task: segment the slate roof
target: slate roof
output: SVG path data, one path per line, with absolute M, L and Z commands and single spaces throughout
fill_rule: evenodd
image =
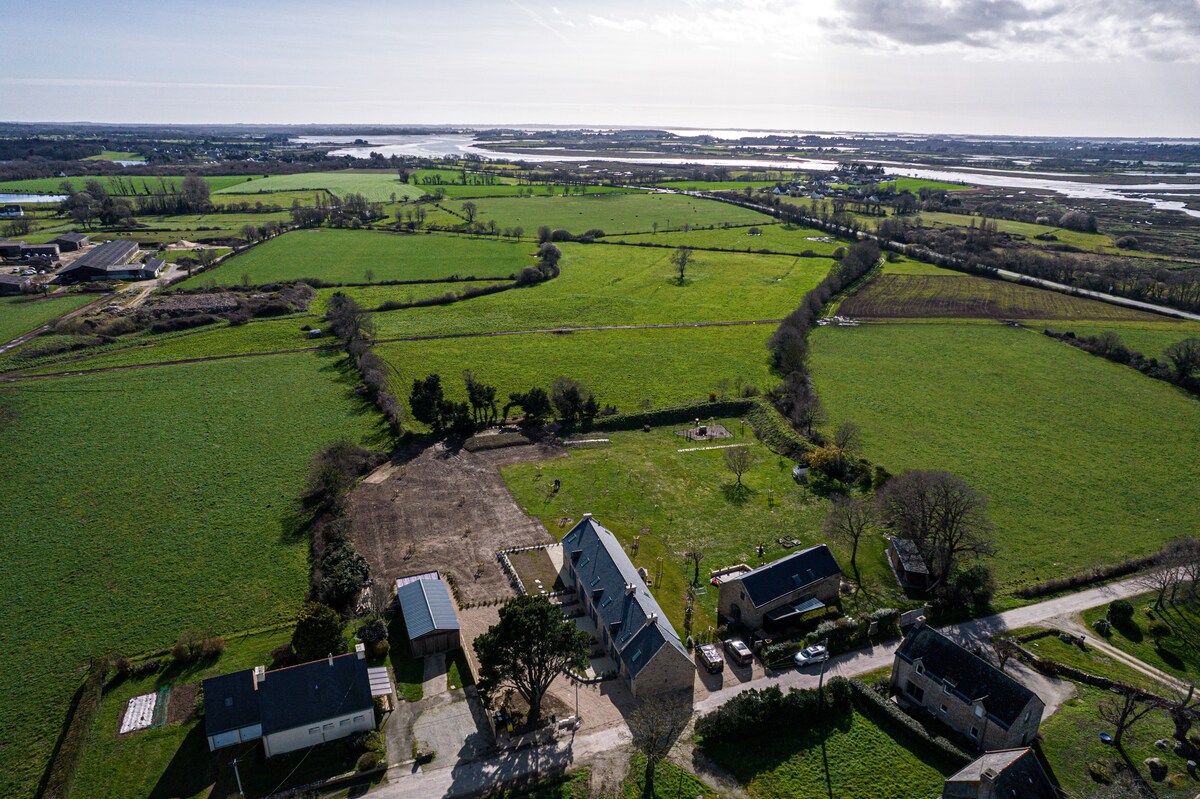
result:
M 241 671 L 209 678 L 203 681 L 203 688 L 206 735 L 211 736 L 260 722 L 260 707 L 258 694 L 254 687 L 253 670 L 248 669 Z
M 909 632 L 896 652 L 896 656 L 910 663 L 920 660 L 927 677 L 951 684 L 953 693 L 970 704 L 980 699 L 990 719 L 1008 727 L 1012 725 L 1036 695 L 1026 687 L 924 623 L 920 623 Z
M 762 607 L 784 596 L 827 577 L 842 573 L 838 563 L 826 545 L 820 544 L 797 552 L 748 572 L 739 578 L 748 597 L 755 607 Z
M 618 651 L 618 655 L 631 677 L 636 677 L 650 660 L 665 646 L 672 647 L 692 662 L 680 639 L 615 536 L 589 516 L 585 516 L 563 539 L 564 555 L 569 559 L 579 585 L 591 594 L 599 624 L 605 626 Z
M 259 687 L 261 714 L 264 735 L 303 726 L 356 711 L 373 709 L 373 702 L 366 660 L 358 657 L 355 652 L 332 658 L 332 662 L 327 658 L 300 665 L 268 672 Z
M 972 799 L 980 794 L 979 787 L 984 779 L 984 772 L 989 770 L 992 783 L 992 796 L 996 799 L 1057 799 L 1058 795 L 1031 749 L 1027 747 L 1022 749 L 1001 750 L 985 753 L 945 781 L 943 797 L 947 799 Z
M 437 632 L 459 630 L 460 624 L 453 605 L 447 584 L 435 573 L 407 582 L 397 581 L 396 593 L 404 618 L 408 636 L 410 641 L 416 640 L 426 635 Z

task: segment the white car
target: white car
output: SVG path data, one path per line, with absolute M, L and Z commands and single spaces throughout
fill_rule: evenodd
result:
M 825 645 L 819 644 L 803 649 L 794 656 L 794 661 L 797 667 L 803 667 L 827 661 L 829 658 L 829 653 Z

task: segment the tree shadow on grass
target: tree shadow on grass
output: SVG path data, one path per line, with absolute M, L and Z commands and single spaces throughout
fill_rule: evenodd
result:
M 822 719 L 802 728 L 783 730 L 764 730 L 764 735 L 702 747 L 703 755 L 734 776 L 744 786 L 760 774 L 770 773 L 795 756 L 805 752 L 818 752 L 834 732 L 847 733 L 853 728 L 853 713 L 851 709 L 846 709 L 823 715 Z
M 735 482 L 723 484 L 721 487 L 722 496 L 731 504 L 738 505 L 745 505 L 752 497 L 756 492 L 744 484 L 740 485 Z

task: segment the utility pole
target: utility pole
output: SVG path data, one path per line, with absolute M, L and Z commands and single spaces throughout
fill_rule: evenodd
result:
M 235 777 L 237 782 L 239 799 L 244 799 L 244 794 L 237 764 L 237 759 L 236 757 L 231 761 L 235 772 Z

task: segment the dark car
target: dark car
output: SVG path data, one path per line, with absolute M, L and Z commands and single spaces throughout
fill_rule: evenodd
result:
M 702 644 L 696 649 L 697 657 L 706 670 L 711 673 L 717 673 L 723 671 L 724 667 L 724 659 L 718 647 L 714 644 Z

